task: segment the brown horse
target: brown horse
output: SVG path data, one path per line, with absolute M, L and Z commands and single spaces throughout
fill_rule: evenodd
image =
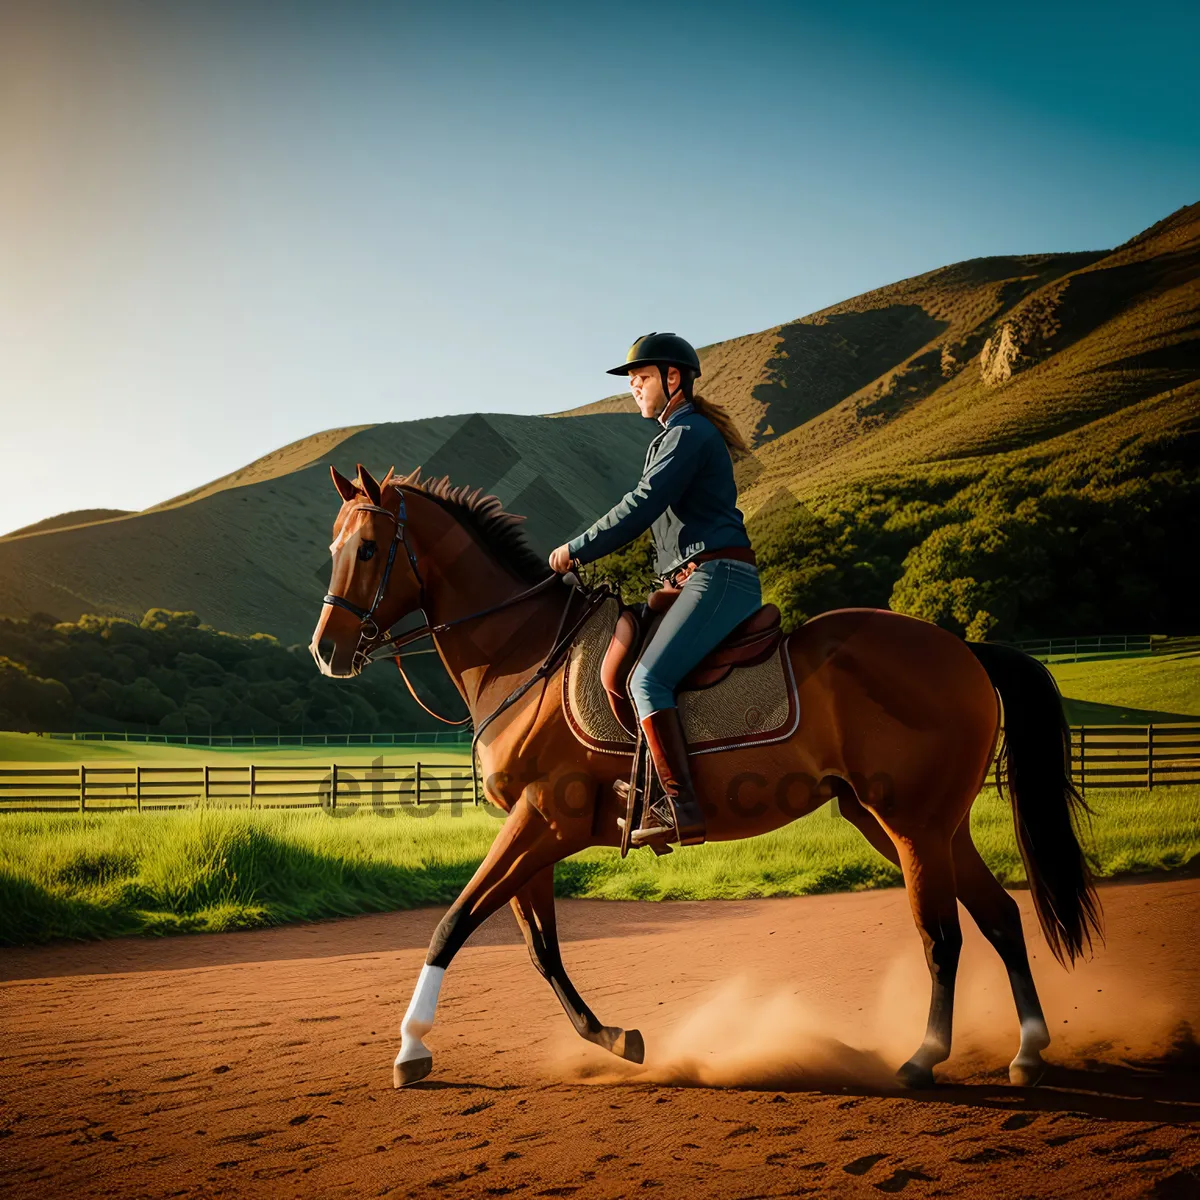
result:
M 897 1074 L 909 1086 L 931 1086 L 934 1067 L 950 1054 L 953 998 L 961 941 L 957 903 L 960 899 L 1007 967 L 1020 1022 L 1020 1048 L 1009 1069 L 1013 1083 L 1037 1083 L 1049 1037 L 1031 973 L 1018 907 L 987 868 L 973 843 L 967 817 L 997 751 L 1004 702 L 1005 734 L 996 781 L 1009 795 L 1040 926 L 1059 961 L 1073 961 L 1099 928 L 1099 908 L 1072 820 L 1082 801 L 1071 780 L 1069 735 L 1053 678 L 1039 662 L 1008 646 L 967 642 L 929 622 L 885 610 L 846 609 L 820 614 L 790 635 L 785 646 L 797 685 L 800 725 L 787 741 L 693 757 L 693 779 L 707 810 L 709 840 L 744 838 L 779 828 L 837 796 L 841 811 L 879 852 L 900 866 L 931 974 L 932 996 L 925 1040 Z M 312 638 L 311 650 L 322 672 L 339 678 L 357 674 L 371 656 L 396 656 L 389 628 L 411 613 L 423 611 L 437 651 L 478 728 L 500 708 L 477 741 L 487 799 L 508 814 L 486 857 L 438 927 L 404 1021 L 394 1072 L 397 1087 L 414 1082 L 430 1072 L 433 1058 L 425 1044 L 444 971 L 473 930 L 506 902 L 512 905 L 534 961 L 583 1037 L 630 1061 L 644 1061 L 641 1034 L 601 1025 L 574 988 L 563 966 L 555 930 L 554 864 L 588 846 L 618 846 L 623 809 L 612 784 L 627 775 L 629 757 L 599 753 L 577 741 L 565 718 L 559 679 L 564 666 L 542 669 L 558 631 L 587 603 L 585 593 L 566 577 L 553 576 L 496 498 L 411 475 L 377 482 L 360 466 L 356 483 L 332 471 L 343 504 L 335 522 L 331 587 Z

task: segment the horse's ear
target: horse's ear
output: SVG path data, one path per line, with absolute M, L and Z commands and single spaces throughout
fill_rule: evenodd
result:
M 357 493 L 354 483 L 345 477 L 331 464 L 330 469 L 331 476 L 335 487 L 344 501 L 348 501 L 354 498 Z
M 381 492 L 386 491 L 387 488 L 396 481 L 394 464 L 380 484 Z
M 367 469 L 360 462 L 357 466 L 359 483 L 373 505 L 382 506 L 382 496 L 379 484 L 375 480 Z

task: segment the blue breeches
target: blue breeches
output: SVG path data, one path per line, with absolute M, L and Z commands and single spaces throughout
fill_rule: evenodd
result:
M 683 586 L 679 595 L 661 621 L 631 675 L 629 689 L 639 720 L 658 710 L 675 706 L 675 688 L 687 673 L 737 626 L 762 606 L 762 596 L 757 567 L 734 559 L 714 559 L 699 564 Z

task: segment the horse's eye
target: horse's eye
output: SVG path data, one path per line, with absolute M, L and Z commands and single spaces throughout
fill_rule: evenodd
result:
M 358 560 L 363 561 L 369 560 L 374 556 L 376 549 L 376 542 L 365 539 L 361 544 L 357 554 Z

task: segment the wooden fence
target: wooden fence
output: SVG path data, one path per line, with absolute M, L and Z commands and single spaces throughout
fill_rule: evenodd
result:
M 477 804 L 480 798 L 474 792 L 470 767 L 419 763 L 390 767 L 371 765 L 220 765 L 216 766 L 94 765 L 0 767 L 0 811 L 154 811 L 185 808 L 304 809 L 392 808 L 398 805 Z
M 0 811 L 148 811 L 188 808 L 304 809 L 391 808 L 399 805 L 478 804 L 469 766 L 417 763 L 394 767 L 332 764 L 319 766 L 254 764 L 207 766 L 29 766 L 0 768 Z M 1102 787 L 1153 787 L 1200 783 L 1200 723 L 1139 726 L 1072 726 L 1073 777 L 1083 789 Z
M 1167 785 L 1200 783 L 1200 723 L 1186 724 L 1181 723 L 1144 726 L 1096 725 L 1072 727 L 1072 757 L 1074 778 L 1081 787 L 1154 787 Z

